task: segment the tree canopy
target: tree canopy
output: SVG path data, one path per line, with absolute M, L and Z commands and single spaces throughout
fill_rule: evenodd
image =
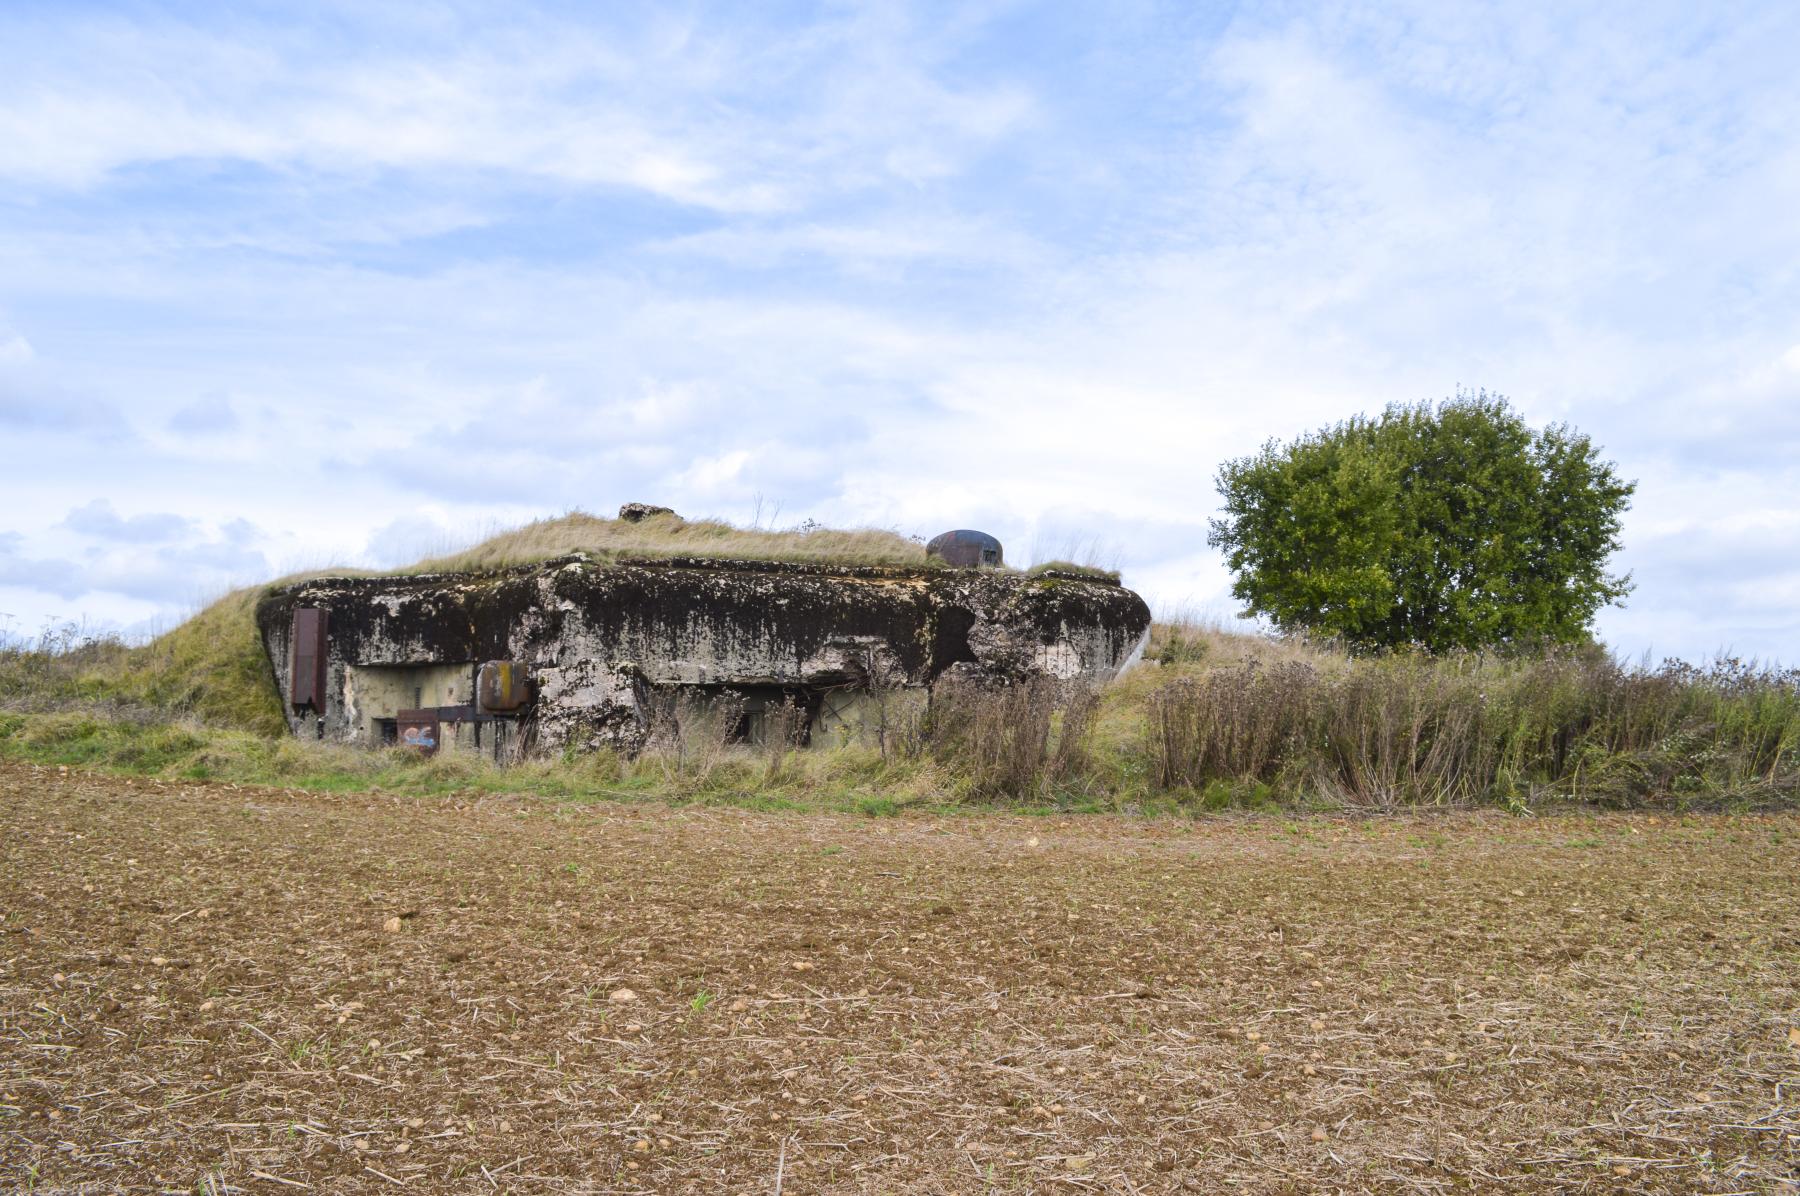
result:
M 1366 648 L 1418 645 L 1435 652 L 1537 641 L 1584 642 L 1596 611 L 1629 593 L 1631 577 L 1606 573 L 1635 484 L 1621 479 L 1589 439 L 1561 423 L 1533 431 L 1502 397 L 1482 391 L 1434 403 L 1394 404 L 1377 417 L 1356 417 L 1283 445 L 1271 439 L 1256 455 L 1227 462 L 1216 476 L 1224 513 L 1212 521 L 1209 543 L 1224 550 L 1235 577 L 1233 594 L 1280 629 L 1332 635 Z

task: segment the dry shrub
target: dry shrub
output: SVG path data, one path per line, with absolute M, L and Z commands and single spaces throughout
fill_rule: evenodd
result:
M 1727 657 L 1703 667 L 1671 660 L 1654 669 L 1623 667 L 1606 658 L 1549 659 L 1535 666 L 1554 680 L 1537 682 L 1556 695 L 1541 712 L 1518 696 L 1511 699 L 1527 736 L 1517 752 L 1528 774 L 1535 768 L 1544 784 L 1566 794 L 1629 801 L 1660 797 L 1761 798 L 1800 790 L 1800 671 L 1777 669 Z
M 1053 783 L 1067 784 L 1091 774 L 1093 765 L 1092 750 L 1093 737 L 1101 706 L 1101 695 L 1098 687 L 1087 683 L 1063 683 L 1061 690 L 1062 707 L 1057 717 L 1051 754 L 1047 764 L 1047 779 Z
M 930 726 L 929 711 L 922 703 L 895 700 L 893 693 L 884 694 L 877 692 L 875 730 L 880 758 L 884 761 L 903 762 L 917 760 L 925 754 Z
M 28 638 L 0 630 L 0 703 L 15 709 L 51 710 L 106 696 L 90 682 L 95 674 L 117 670 L 130 650 L 115 634 L 91 631 L 82 624 L 67 621 L 46 625 L 36 637 Z
M 924 752 L 928 727 L 927 713 L 922 703 L 910 700 L 907 671 L 886 647 L 867 646 L 858 651 L 855 661 L 856 685 L 866 695 L 873 708 L 872 730 L 883 762 L 916 760 Z
M 926 739 L 934 756 L 964 777 L 973 796 L 1017 798 L 1042 795 L 1082 774 L 1087 764 L 1087 747 L 1099 702 L 1093 688 L 1039 676 L 1011 682 L 954 675 L 939 682 L 932 692 Z
M 771 704 L 763 710 L 761 726 L 761 741 L 756 745 L 764 759 L 764 780 L 772 784 L 786 778 L 789 759 L 794 750 L 802 746 L 808 730 L 808 715 L 805 705 L 789 700 Z
M 1310 721 L 1318 687 L 1318 672 L 1300 661 L 1264 666 L 1254 660 L 1243 665 L 1176 680 L 1152 693 L 1149 704 L 1152 757 L 1157 783 L 1164 788 L 1200 788 L 1217 779 L 1274 781 Z
M 731 740 L 745 713 L 742 700 L 731 695 L 703 696 L 664 692 L 652 695 L 648 704 L 647 738 L 640 759 L 659 766 L 666 781 L 704 786 L 729 757 Z
M 1315 696 L 1310 770 L 1315 786 L 1327 796 L 1359 805 L 1436 804 L 1474 798 L 1491 788 L 1501 743 L 1483 731 L 1483 707 L 1475 689 L 1450 666 L 1423 658 L 1401 658 L 1347 671 Z

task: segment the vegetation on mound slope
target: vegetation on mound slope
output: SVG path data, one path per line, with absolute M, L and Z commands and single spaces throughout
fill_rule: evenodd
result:
M 86 638 L 67 628 L 48 632 L 36 645 L 0 648 L 0 705 L 29 710 L 101 706 L 138 714 L 193 717 L 208 725 L 274 736 L 287 730 L 254 617 L 254 606 L 266 587 L 250 587 L 230 592 L 166 633 L 134 648 L 113 637 Z

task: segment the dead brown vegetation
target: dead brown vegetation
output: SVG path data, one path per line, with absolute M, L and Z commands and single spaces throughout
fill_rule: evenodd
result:
M 1689 804 L 1784 801 L 1800 788 L 1800 672 L 1726 658 L 1702 667 L 1672 660 L 1655 667 L 1622 663 L 1597 649 L 1555 649 L 1527 656 L 1394 654 L 1336 658 L 1314 649 L 1308 654 L 1247 655 L 1238 662 L 1156 667 L 1167 676 L 1139 682 L 1145 705 L 1149 749 L 1158 785 L 1195 791 L 1257 785 L 1361 807 L 1494 803 L 1518 806 L 1562 798 L 1624 804 Z
M 945 678 L 933 688 L 930 714 L 921 743 L 940 759 L 954 766 L 965 778 L 970 795 L 979 799 L 1047 797 L 1072 781 L 1088 764 L 1089 738 L 1100 700 L 1096 687 L 1040 676 L 1005 684 L 955 677 Z

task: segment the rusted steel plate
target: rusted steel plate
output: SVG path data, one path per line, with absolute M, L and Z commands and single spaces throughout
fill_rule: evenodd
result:
M 525 663 L 514 661 L 490 661 L 481 665 L 478 672 L 477 703 L 479 710 L 490 713 L 509 713 L 519 710 L 530 702 L 532 695 L 532 683 Z
M 292 653 L 290 681 L 290 704 L 295 711 L 310 710 L 315 713 L 323 713 L 325 704 L 327 650 L 327 611 L 322 608 L 297 608 L 293 613 L 291 633 Z

